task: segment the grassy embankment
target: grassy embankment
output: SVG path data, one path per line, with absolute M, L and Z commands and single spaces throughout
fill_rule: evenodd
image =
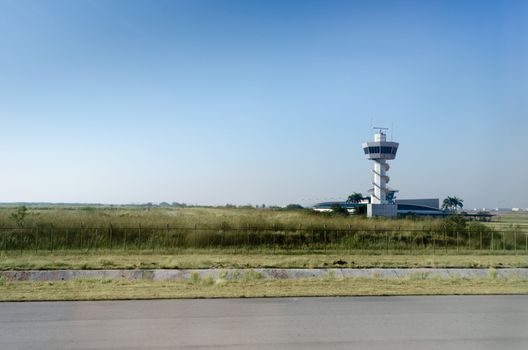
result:
M 0 269 L 192 268 L 325 267 L 528 267 L 528 260 L 522 249 L 522 240 L 512 241 L 513 234 L 505 235 L 474 224 L 461 226 L 441 220 L 377 220 L 316 215 L 305 212 L 286 212 L 269 210 L 217 209 L 157 209 L 148 211 L 140 209 L 108 208 L 44 209 L 31 209 L 22 228 L 0 230 Z M 188 282 L 174 281 L 78 280 L 63 282 L 11 282 L 0 279 L 0 300 L 88 300 L 166 298 L 299 296 L 393 295 L 464 294 L 528 294 L 528 281 L 520 279 L 439 279 L 418 277 L 405 279 L 354 278 L 350 279 L 262 280 L 258 278 L 230 281 L 216 281 L 210 278 Z M 14 227 L 10 215 L 12 208 L 0 208 L 0 227 Z M 503 219 L 503 228 L 516 232 L 517 228 Z M 349 234 L 340 236 L 340 230 Z
M 183 209 L 159 208 L 149 210 L 134 208 L 82 208 L 31 208 L 21 228 L 14 231 L 8 229 L 0 230 L 0 269 L 73 269 L 134 268 L 242 268 L 265 267 L 301 268 L 338 266 L 349 267 L 527 267 L 528 263 L 522 233 L 517 236 L 517 246 L 510 240 L 514 235 L 504 236 L 480 224 L 451 222 L 443 220 L 415 220 L 405 219 L 391 220 L 328 216 L 299 211 L 294 212 L 271 210 L 238 209 L 188 208 Z M 499 224 L 505 229 L 517 229 L 516 225 L 528 224 L 528 215 L 510 214 L 500 218 Z M 0 228 L 13 227 L 15 222 L 9 217 L 14 209 L 2 207 L 0 211 Z M 175 229 L 178 227 L 191 227 L 186 230 Z M 35 242 L 27 238 L 39 237 Z M 232 230 L 242 227 L 246 230 Z M 159 231 L 159 227 L 169 228 Z
M 441 279 L 421 274 L 408 278 L 395 279 L 391 278 L 359 278 L 337 279 L 330 276 L 326 278 L 295 280 L 264 280 L 254 273 L 252 277 L 234 281 L 208 278 L 193 278 L 188 282 L 165 281 L 161 282 L 120 280 L 93 280 L 83 279 L 64 282 L 8 282 L 0 279 L 0 301 L 79 300 L 195 298 L 240 297 L 341 296 L 404 295 L 418 295 L 507 294 L 528 294 L 528 280 L 515 278 L 499 279 L 490 274 L 489 278 L 471 279 L 452 278 Z
M 182 252 L 175 254 L 167 254 L 136 252 L 108 252 L 78 253 L 69 251 L 48 253 L 44 252 L 32 253 L 32 252 L 0 254 L 0 270 L 21 270 L 78 269 L 137 269 L 216 268 L 311 268 L 338 267 L 363 268 L 376 267 L 380 268 L 399 267 L 477 267 L 486 268 L 493 267 L 497 268 L 506 267 L 528 267 L 528 255 L 515 255 L 511 252 L 504 254 L 446 254 L 441 252 L 435 255 L 429 254 L 366 254 L 359 252 L 355 254 L 329 252 L 325 254 L 301 253 L 293 254 L 289 252 L 275 253 L 271 252 L 231 253 L 218 250 L 211 251 L 197 250 Z

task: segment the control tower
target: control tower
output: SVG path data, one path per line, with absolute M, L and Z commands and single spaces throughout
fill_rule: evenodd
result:
M 390 167 L 387 161 L 395 159 L 399 144 L 395 142 L 388 142 L 386 139 L 386 132 L 387 128 L 373 127 L 376 131 L 374 135 L 374 142 L 364 142 L 362 146 L 367 159 L 374 161 L 374 168 L 372 171 L 374 175 L 373 187 L 370 204 L 367 207 L 367 214 L 369 217 L 376 216 L 397 216 L 397 207 L 392 198 L 395 191 L 391 190 L 386 186 L 389 181 L 387 174 Z

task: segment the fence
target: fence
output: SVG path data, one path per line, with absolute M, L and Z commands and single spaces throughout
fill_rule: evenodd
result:
M 115 227 L 111 225 L 105 227 L 78 227 L 72 228 L 48 226 L 36 227 L 0 227 L 0 251 L 28 250 L 43 251 L 66 250 L 139 250 L 172 251 L 191 248 L 227 248 L 247 250 L 260 250 L 265 249 L 280 250 L 325 251 L 332 250 L 339 251 L 368 250 L 385 252 L 404 251 L 408 252 L 419 251 L 433 253 L 471 251 L 511 251 L 528 254 L 528 234 L 517 229 L 506 231 L 498 231 L 487 228 L 478 230 L 466 229 L 462 230 L 444 229 L 437 230 L 423 229 L 375 229 L 363 229 L 307 228 L 280 228 L 274 225 L 268 228 L 253 228 L 249 226 L 243 228 L 173 227 L 168 226 L 162 227 Z

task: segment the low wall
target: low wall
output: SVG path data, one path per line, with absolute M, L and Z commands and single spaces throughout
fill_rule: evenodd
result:
M 198 274 L 202 278 L 210 276 L 216 279 L 222 274 L 227 274 L 228 279 L 243 277 L 249 270 L 253 274 L 258 273 L 263 279 L 284 279 L 321 278 L 330 276 L 334 278 L 353 278 L 357 277 L 378 278 L 404 278 L 419 275 L 423 278 L 429 277 L 450 278 L 456 277 L 463 278 L 483 278 L 493 276 L 499 278 L 507 278 L 511 277 L 528 278 L 528 268 L 506 268 L 493 270 L 481 268 L 367 268 L 363 269 L 345 268 L 313 269 L 289 269 L 257 268 L 255 269 L 166 269 L 144 270 L 40 270 L 18 271 L 0 271 L 0 277 L 10 281 L 65 281 L 84 278 L 119 279 L 139 280 L 143 279 L 156 281 L 167 280 L 189 280 L 193 274 Z

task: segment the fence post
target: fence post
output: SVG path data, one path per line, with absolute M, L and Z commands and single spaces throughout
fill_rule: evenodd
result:
M 386 229 L 385 233 L 386 243 L 386 253 L 388 256 L 389 252 L 389 241 L 388 232 Z
M 327 238 L 326 240 L 327 235 L 326 228 L 327 228 L 326 224 L 324 224 L 323 241 L 324 250 L 326 253 L 327 247 L 326 248 Z
M 398 226 L 397 233 L 398 231 L 398 242 L 397 242 L 395 250 L 399 250 L 399 246 L 400 246 L 402 242 L 402 238 L 401 231 Z
M 491 234 L 490 249 L 492 252 L 493 250 L 494 236 L 494 232 L 492 229 Z
M 340 241 L 339 237 L 340 233 L 340 230 L 338 229 L 335 230 L 334 244 L 335 250 L 335 254 L 337 255 L 340 248 L 340 245 L 338 244 Z
M 127 251 L 127 228 L 124 229 L 123 240 L 123 250 Z
M 298 241 L 299 243 L 299 246 L 302 247 L 302 245 L 300 243 L 305 243 L 305 237 L 303 233 L 302 226 L 302 224 L 299 224 L 298 229 L 299 237 L 300 237 Z M 266 241 L 269 242 L 269 240 Z
M 194 243 L 194 247 L 197 248 L 198 237 L 196 237 L 196 232 L 199 232 L 196 229 L 196 223 L 194 224 L 193 239 Z M 236 245 L 235 247 L 235 253 L 236 251 Z
M 352 243 L 352 239 L 351 237 L 353 236 L 351 224 L 348 224 L 348 235 L 347 239 L 348 243 L 348 253 L 350 256 L 351 252 Z
M 468 229 L 468 250 L 471 250 L 471 230 L 469 226 Z
M 246 228 L 246 235 L 245 239 L 246 249 L 244 250 L 248 251 L 249 249 L 250 233 L 250 225 L 251 224 L 247 223 Z
M 170 248 L 169 230 L 169 225 L 167 222 L 166 227 L 166 233 L 165 237 L 166 241 L 165 246 L 166 248 Z
M 445 251 L 446 255 L 448 253 L 448 249 L 447 234 L 447 229 L 444 229 L 444 239 Z
M 274 232 L 272 232 L 271 235 L 272 239 L 273 253 L 276 253 L 277 247 L 276 236 Z M 251 247 L 250 240 L 250 234 L 248 237 L 248 241 L 249 247 L 250 247 Z M 313 242 L 313 229 L 312 231 L 312 244 Z M 264 230 L 264 234 L 266 232 L 265 228 Z M 258 236 L 258 233 L 257 234 Z
M 480 229 L 479 233 L 479 237 L 480 241 L 479 246 L 480 251 L 482 251 L 483 246 L 482 248 L 483 241 L 482 238 L 482 232 Z
M 414 231 L 410 230 L 411 234 L 410 249 L 411 254 L 413 254 L 415 241 L 415 236 Z M 401 233 L 401 226 L 398 226 L 398 229 Z
M 70 233 L 68 232 L 70 232 L 69 228 L 66 228 L 66 240 L 64 246 L 63 244 L 63 249 L 70 249 L 71 247 L 70 241 L 71 241 L 70 237 Z
M 109 229 L 109 245 L 111 251 L 113 248 L 113 229 L 112 224 L 110 224 Z
M 93 231 L 90 232 L 92 232 L 91 236 L 92 236 L 91 244 L 89 243 L 87 245 L 87 250 L 89 250 L 91 245 L 92 247 L 95 244 L 92 242 L 96 241 L 95 242 L 97 241 L 97 237 L 99 237 L 98 227 L 96 227 L 95 230 L 95 241 L 94 238 Z M 89 242 L 88 240 L 86 241 Z
M 37 252 L 39 247 L 39 226 L 36 226 L 36 230 L 35 243 L 35 252 Z M 5 241 L 5 236 L 4 239 Z
M 375 243 L 376 241 L 376 246 L 378 242 L 377 239 L 378 239 L 377 234 L 377 229 L 375 224 L 374 227 L 374 236 L 376 240 Z
M 367 231 L 363 231 L 363 233 L 360 238 L 360 243 L 361 253 L 365 252 L 364 251 L 364 240 L 365 232 Z
M 52 252 L 54 248 L 53 245 L 53 234 L 54 226 L 52 223 L 50 230 L 50 249 Z
M 435 248 L 436 250 L 435 243 L 435 239 L 434 232 L 433 230 L 429 231 L 431 232 L 431 234 L 433 245 L 433 255 L 435 255 Z
M 137 249 L 140 250 L 141 248 L 141 232 L 142 234 L 141 227 L 141 223 L 138 223 L 138 240 Z
M 79 248 L 82 252 L 83 246 L 83 224 L 81 221 L 80 228 L 80 248 Z
M 514 250 L 516 255 L 517 251 L 517 241 L 516 236 L 517 238 L 517 233 L 518 232 L 514 231 Z

